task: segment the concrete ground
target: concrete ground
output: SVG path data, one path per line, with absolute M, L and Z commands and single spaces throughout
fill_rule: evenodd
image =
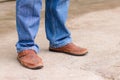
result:
M 36 41 L 40 46 L 41 50 L 39 54 L 38 55 L 42 57 L 44 62 L 44 68 L 40 70 L 33 70 L 27 69 L 21 66 L 18 62 L 16 58 L 17 55 L 16 50 L 14 45 L 16 44 L 17 38 L 17 34 L 15 28 L 15 2 L 10 2 L 0 3 L 0 56 L 0 80 L 57 80 L 109 80 L 120 80 L 120 27 L 120 0 L 72 0 L 71 3 L 70 11 L 69 12 L 69 16 L 67 24 L 72 34 L 73 42 L 79 46 L 80 46 L 88 48 L 89 52 L 89 54 L 85 56 L 81 57 L 78 57 L 60 53 L 50 52 L 48 51 L 48 47 L 49 45 L 47 40 L 46 40 L 44 28 L 44 8 L 43 10 L 41 23 L 41 27 L 37 36 Z

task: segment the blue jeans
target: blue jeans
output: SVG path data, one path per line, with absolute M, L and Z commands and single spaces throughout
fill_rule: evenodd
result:
M 24 50 L 31 49 L 35 50 L 37 54 L 39 51 L 39 46 L 34 42 L 35 38 L 38 31 L 40 19 L 40 14 L 42 6 L 42 0 L 17 0 L 16 3 L 16 21 L 18 36 L 18 41 L 16 45 L 17 51 L 18 53 Z M 46 0 L 46 4 L 45 19 L 45 26 L 47 39 L 49 40 L 50 46 L 51 47 L 56 48 L 61 47 L 71 42 L 70 32 L 68 30 L 65 25 L 68 13 L 69 3 L 71 1 L 67 0 Z

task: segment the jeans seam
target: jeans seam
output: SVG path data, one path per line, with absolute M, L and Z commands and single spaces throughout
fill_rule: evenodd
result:
M 55 22 L 52 9 L 53 9 L 53 2 L 51 0 L 50 5 L 50 10 L 52 17 L 52 22 Z M 55 28 L 55 24 L 52 24 L 54 33 L 53 38 L 54 41 L 55 39 L 56 29 Z M 52 43 L 54 42 L 53 40 Z

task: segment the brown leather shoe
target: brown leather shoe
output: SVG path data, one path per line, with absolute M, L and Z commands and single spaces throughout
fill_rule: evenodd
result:
M 25 50 L 23 51 L 19 53 L 18 52 L 18 57 L 17 58 L 20 63 L 25 67 L 32 69 L 39 69 L 43 67 L 42 59 L 36 54 L 34 50 Z
M 62 47 L 58 48 L 51 48 L 50 46 L 49 50 L 55 52 L 59 52 L 66 53 L 72 55 L 78 56 L 82 56 L 88 53 L 88 50 L 85 48 L 81 48 L 72 43 L 70 43 Z

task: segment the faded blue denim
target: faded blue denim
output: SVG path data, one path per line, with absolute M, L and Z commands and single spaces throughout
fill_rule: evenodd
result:
M 18 53 L 24 50 L 31 49 L 35 50 L 38 54 L 39 50 L 39 46 L 35 43 L 35 38 L 39 28 L 40 16 L 40 14 L 42 6 L 42 0 L 17 0 L 16 3 L 16 21 L 18 36 L 18 41 L 16 45 L 17 51 Z M 69 3 L 71 1 L 67 0 L 46 0 L 45 18 L 45 26 L 47 39 L 49 40 L 50 46 L 51 47 L 57 48 L 65 45 L 71 42 L 71 40 L 70 33 L 65 25 L 68 13 Z

